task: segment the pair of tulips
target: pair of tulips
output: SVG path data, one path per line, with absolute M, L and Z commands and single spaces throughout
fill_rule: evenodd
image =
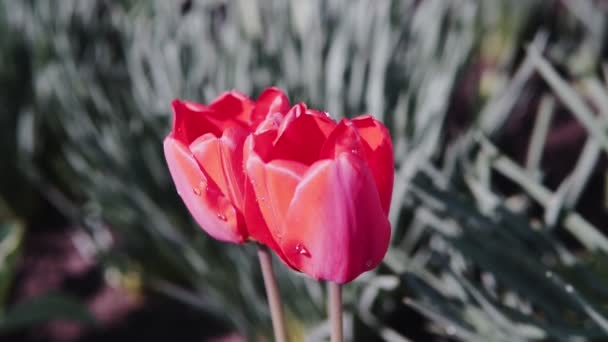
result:
M 240 244 L 252 241 L 268 246 L 288 266 L 319 280 L 325 280 L 340 284 L 348 282 L 379 264 L 387 251 L 390 238 L 390 225 L 387 218 L 391 198 L 394 170 L 392 143 L 387 129 L 370 115 L 335 122 L 327 113 L 309 109 L 302 102 L 291 107 L 285 94 L 274 86 L 262 92 L 256 102 L 235 91 L 224 93 L 209 105 L 177 100 L 172 103 L 174 115 L 173 129 L 164 142 L 164 152 L 169 169 L 178 192 L 197 223 L 210 235 L 219 240 Z

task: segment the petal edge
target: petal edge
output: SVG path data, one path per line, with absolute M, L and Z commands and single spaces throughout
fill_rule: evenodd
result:
M 208 181 L 191 152 L 183 143 L 171 137 L 167 137 L 164 142 L 164 152 L 168 167 L 176 188 L 188 210 L 200 227 L 213 237 L 218 240 L 240 244 L 244 242 L 247 236 L 238 213 L 230 201 L 212 187 L 208 186 Z

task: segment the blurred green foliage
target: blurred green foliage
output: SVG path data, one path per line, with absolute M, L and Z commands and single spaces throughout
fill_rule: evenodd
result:
M 370 111 L 389 126 L 395 143 L 396 179 L 390 218 L 393 226 L 392 245 L 382 266 L 347 286 L 347 336 L 357 340 L 382 339 L 401 342 L 414 337 L 413 331 L 465 341 L 599 340 L 608 333 L 606 271 L 603 267 L 608 244 L 603 232 L 574 209 L 608 145 L 605 115 L 608 111 L 603 60 L 605 56 L 606 8 L 599 2 L 470 0 L 382 1 L 220 1 L 5 1 L 0 1 L 0 82 L 7 91 L 0 95 L 3 164 L 0 194 L 24 217 L 30 212 L 16 183 L 31 186 L 88 233 L 95 253 L 107 268 L 140 272 L 146 289 L 161 292 L 228 321 L 249 336 L 269 333 L 269 319 L 253 246 L 229 246 L 209 239 L 191 220 L 175 192 L 162 158 L 161 141 L 170 128 L 170 101 L 176 97 L 205 102 L 232 87 L 253 96 L 270 84 L 286 89 L 291 98 L 328 111 L 336 118 Z M 588 133 L 583 151 L 556 190 L 546 185 L 542 163 L 547 138 L 558 106 L 565 108 Z M 280 286 L 294 324 L 306 327 L 310 341 L 327 336 L 323 286 L 277 265 Z M 502 152 L 497 143 L 507 135 L 508 120 L 529 111 L 534 119 L 524 162 Z M 425 317 L 422 328 L 409 324 L 414 312 Z

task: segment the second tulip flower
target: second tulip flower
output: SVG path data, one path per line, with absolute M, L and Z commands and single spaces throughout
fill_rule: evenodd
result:
M 365 271 L 375 268 L 382 260 L 387 250 L 390 238 L 390 225 L 387 218 L 391 197 L 394 174 L 392 144 L 388 130 L 370 115 L 336 123 L 325 113 L 309 109 L 302 103 L 288 110 L 269 112 L 266 118 L 246 140 L 244 148 L 244 165 L 247 178 L 245 189 L 246 196 L 245 217 L 252 237 L 271 242 L 280 257 L 287 265 L 314 278 L 341 283 L 349 282 Z

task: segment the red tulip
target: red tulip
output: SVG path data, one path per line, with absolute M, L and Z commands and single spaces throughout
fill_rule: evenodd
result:
M 215 239 L 236 243 L 254 240 L 267 245 L 288 265 L 315 278 L 344 283 L 377 266 L 387 251 L 391 228 L 387 219 L 393 182 L 393 165 L 392 146 L 388 130 L 370 115 L 336 123 L 327 114 L 306 108 L 302 103 L 290 109 L 286 96 L 277 88 L 267 88 L 255 102 L 235 91 L 226 93 L 207 106 L 186 101 L 175 100 L 173 104 L 174 118 L 173 129 L 164 142 L 165 155 L 174 183 L 184 202 L 198 224 Z
M 235 91 L 224 93 L 207 106 L 191 102 L 175 100 L 172 104 L 174 115 L 173 129 L 164 141 L 164 150 L 167 163 L 177 190 L 193 217 L 202 228 L 213 237 L 219 240 L 236 243 L 243 243 L 250 237 L 244 219 L 244 194 L 245 176 L 243 170 L 243 144 L 246 138 L 259 123 L 264 120 L 268 113 L 285 113 L 289 108 L 288 100 L 282 92 L 275 88 L 268 88 L 255 103 L 244 95 Z M 276 248 L 272 241 L 266 241 L 271 247 Z M 265 234 L 257 233 L 263 238 Z
M 245 187 L 245 215 L 252 238 L 264 241 L 275 240 L 270 243 L 283 261 L 291 267 L 314 278 L 343 283 L 351 281 L 363 272 L 375 268 L 382 260 L 387 250 L 390 237 L 390 225 L 387 218 L 391 196 L 394 171 L 392 145 L 388 131 L 380 122 L 368 115 L 335 123 L 327 114 L 309 109 L 303 104 L 297 104 L 286 114 L 279 112 L 270 113 L 245 142 L 244 155 L 245 169 L 248 180 Z

